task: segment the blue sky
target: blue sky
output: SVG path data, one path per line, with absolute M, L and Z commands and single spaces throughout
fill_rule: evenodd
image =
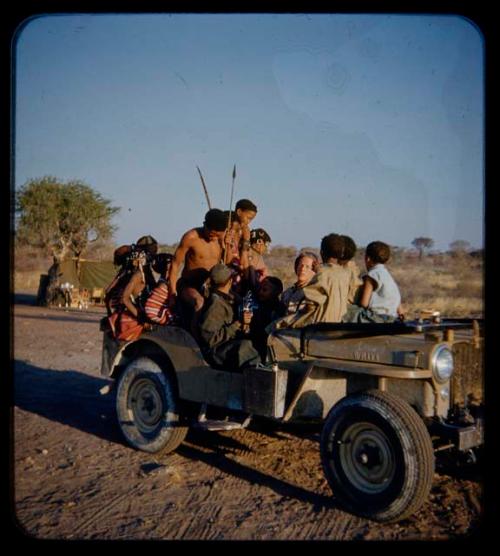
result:
M 266 228 L 275 244 L 318 247 L 322 237 L 331 232 L 350 234 L 360 247 L 375 239 L 406 248 L 419 235 L 434 238 L 436 249 L 445 249 L 455 240 L 466 240 L 475 248 L 484 245 L 484 53 L 481 33 L 471 22 L 458 16 L 358 14 L 141 14 L 48 15 L 28 21 L 18 34 L 15 49 L 15 186 L 46 175 L 85 181 L 122 210 L 115 220 L 117 244 L 134 242 L 140 235 L 151 234 L 163 243 L 175 243 L 187 229 L 201 224 L 207 208 L 196 166 L 202 169 L 213 206 L 229 209 L 233 164 L 237 170 L 234 199 L 251 198 L 260 208 L 253 226 Z

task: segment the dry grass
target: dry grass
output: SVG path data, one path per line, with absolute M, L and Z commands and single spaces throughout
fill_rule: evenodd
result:
M 462 316 L 477 316 L 483 314 L 483 273 L 482 264 L 478 264 L 475 260 L 473 265 L 465 259 L 460 261 L 452 257 L 445 258 L 441 257 L 438 261 L 427 260 L 406 262 L 404 260 L 388 266 L 400 288 L 405 312 L 409 315 L 422 309 L 431 309 L 439 311 L 444 315 L 457 317 Z
M 484 280 L 482 259 L 475 258 L 468 256 L 456 257 L 446 254 L 420 259 L 398 252 L 397 256 L 386 265 L 397 282 L 401 291 L 404 310 L 407 316 L 411 318 L 420 311 L 429 309 L 440 311 L 442 315 L 456 317 L 481 316 L 484 310 L 483 291 Z M 35 249 L 23 248 L 16 251 L 14 259 L 14 291 L 37 293 L 40 274 L 46 274 L 52 260 Z M 293 265 L 295 258 L 300 250 L 292 246 L 278 246 L 272 247 L 266 259 L 270 273 L 280 278 L 286 288 L 293 284 L 295 280 Z M 98 257 L 98 251 L 91 258 L 112 259 L 113 246 L 102 246 L 103 257 Z M 355 260 L 360 270 L 365 271 L 364 259 L 360 251 Z M 171 252 L 175 246 L 161 245 L 159 250 Z M 306 250 L 317 252 L 317 249 L 307 248 Z

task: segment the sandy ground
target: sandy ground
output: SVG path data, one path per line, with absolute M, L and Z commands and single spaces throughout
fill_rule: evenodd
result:
M 30 306 L 31 296 L 18 296 L 14 306 L 13 353 L 14 391 L 12 460 L 13 478 L 13 508 L 19 534 L 36 539 L 279 540 L 448 540 L 473 538 L 482 528 L 482 479 L 478 466 L 460 470 L 439 464 L 429 500 L 416 515 L 398 524 L 382 525 L 354 516 L 339 509 L 322 473 L 319 457 L 319 431 L 258 421 L 245 430 L 221 432 L 190 432 L 186 440 L 173 454 L 158 457 L 131 449 L 122 438 L 115 418 L 113 395 L 101 396 L 98 391 L 107 383 L 100 375 L 101 334 L 97 324 L 103 313 L 98 309 L 86 312 Z

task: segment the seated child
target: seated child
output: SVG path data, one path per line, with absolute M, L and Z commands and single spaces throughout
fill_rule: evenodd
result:
M 210 272 L 211 289 L 212 293 L 200 312 L 197 324 L 198 328 L 197 335 L 203 355 L 210 364 L 228 370 L 238 370 L 245 366 L 258 364 L 260 358 L 245 330 L 250 323 L 251 315 L 244 313 L 240 321 L 238 311 L 238 301 L 231 292 L 233 272 L 226 264 L 216 264 Z
M 118 272 L 111 283 L 107 287 L 105 291 L 105 304 L 108 317 L 121 308 L 121 298 L 124 289 L 134 271 L 132 263 L 132 246 L 128 245 L 123 245 L 115 250 L 114 253 L 113 264 L 119 268 Z
M 144 304 L 144 310 L 146 317 L 149 322 L 161 325 L 173 324 L 176 320 L 176 316 L 169 306 L 170 291 L 167 282 L 167 277 L 173 257 L 171 254 L 161 253 L 156 255 L 152 264 L 153 270 L 160 274 L 157 284 L 153 289 Z
M 250 288 L 257 289 L 259 285 L 269 273 L 263 255 L 267 252 L 269 244 L 271 243 L 271 238 L 267 232 L 264 229 L 258 228 L 251 231 L 250 238 L 250 248 L 248 252 L 248 267 L 246 271 L 247 278 Z
M 390 257 L 390 247 L 383 242 L 375 241 L 366 246 L 365 261 L 367 272 L 364 276 L 359 299 L 359 305 L 351 305 L 343 320 L 345 322 L 390 322 L 402 317 L 401 298 L 399 289 L 391 274 L 385 266 Z
M 348 236 L 332 233 L 322 238 L 320 249 L 321 258 L 323 262 L 319 267 L 318 271 L 303 289 L 303 303 L 295 314 L 287 315 L 272 325 L 273 329 L 286 327 L 295 328 L 300 328 L 313 323 L 330 322 L 340 322 L 347 311 L 352 282 L 352 271 L 347 265 L 354 256 L 356 251 L 355 242 Z
M 250 334 L 254 346 L 259 353 L 263 362 L 265 362 L 267 351 L 267 340 L 268 334 L 265 329 L 269 324 L 283 315 L 284 311 L 284 307 L 280 300 L 280 296 L 283 291 L 283 284 L 281 280 L 274 276 L 267 276 L 260 284 L 256 294 L 257 305 L 253 311 L 253 315 L 250 325 Z
M 139 337 L 146 325 L 146 319 L 144 311 L 144 303 L 155 283 L 153 275 L 149 266 L 147 254 L 145 251 L 135 249 L 130 257 L 134 271 L 126 284 L 121 291 L 120 303 L 108 318 L 109 325 L 114 336 L 117 340 L 126 341 L 130 341 Z

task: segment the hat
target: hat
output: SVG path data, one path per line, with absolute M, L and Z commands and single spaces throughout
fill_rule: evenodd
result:
M 126 262 L 128 257 L 132 251 L 132 247 L 129 245 L 123 245 L 115 249 L 113 256 L 113 264 L 116 266 L 122 266 Z
M 270 243 L 271 242 L 271 238 L 267 232 L 263 229 L 262 228 L 258 228 L 253 230 L 252 229 L 250 236 L 250 242 L 253 243 L 260 239 L 266 243 Z
M 148 235 L 140 237 L 137 241 L 135 245 L 146 246 L 156 244 L 157 244 L 157 242 L 152 236 Z
M 217 264 L 211 269 L 210 273 L 210 277 L 212 281 L 215 285 L 222 285 L 226 283 L 233 275 L 233 270 L 224 264 Z
M 147 235 L 139 238 L 136 243 L 136 248 L 139 248 L 151 254 L 156 254 L 158 247 L 158 243 L 151 235 Z

